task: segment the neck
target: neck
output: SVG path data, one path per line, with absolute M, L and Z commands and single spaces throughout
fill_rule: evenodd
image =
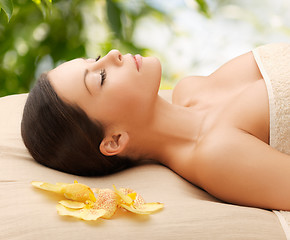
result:
M 202 112 L 169 103 L 160 97 L 158 97 L 154 108 L 152 111 L 152 117 L 146 126 L 141 126 L 133 140 L 134 144 L 133 149 L 138 149 L 138 155 L 143 157 L 143 158 L 156 160 L 165 165 L 169 166 L 174 159 L 179 159 L 189 151 L 192 151 L 196 144 L 201 134 L 202 124 L 205 115 Z

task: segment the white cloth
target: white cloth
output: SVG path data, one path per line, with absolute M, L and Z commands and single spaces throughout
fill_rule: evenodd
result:
M 270 44 L 259 47 L 253 50 L 253 53 L 258 66 L 265 81 L 268 93 L 270 113 L 270 145 L 274 148 L 286 154 L 290 154 L 290 44 L 284 43 L 276 43 L 274 44 Z M 290 240 L 290 212 L 286 211 L 273 211 L 277 216 L 284 230 L 287 240 Z

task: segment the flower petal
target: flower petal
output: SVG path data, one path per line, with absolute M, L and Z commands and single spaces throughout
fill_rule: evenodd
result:
M 142 205 L 141 205 L 138 207 L 133 206 L 129 206 L 125 204 L 121 204 L 120 206 L 131 212 L 138 214 L 150 214 L 159 210 L 163 208 L 164 205 L 161 203 L 146 203 Z
M 59 183 L 53 184 L 44 182 L 34 181 L 30 183 L 35 187 L 45 190 L 63 194 L 68 199 L 77 201 L 81 202 L 85 202 L 88 200 L 95 202 L 96 198 L 93 192 L 87 185 L 78 183 L 75 180 L 75 183 L 71 184 L 63 183 Z
M 127 188 L 120 188 L 119 191 L 126 195 L 128 195 L 130 197 L 132 198 L 130 199 L 134 200 L 134 206 L 138 206 L 144 204 L 145 202 L 142 196 L 134 191 L 134 190 Z M 133 199 L 133 196 L 136 194 L 135 198 Z
M 58 202 L 62 205 L 67 208 L 76 209 L 81 209 L 85 207 L 87 205 L 83 204 L 85 203 L 79 202 L 68 200 L 61 200 L 63 201 Z
M 70 216 L 85 220 L 87 221 L 92 220 L 96 220 L 106 214 L 106 211 L 103 209 L 85 209 L 87 208 L 79 209 L 71 209 L 67 208 L 60 204 L 59 203 L 56 207 L 59 215 L 66 216 Z
M 123 193 L 123 191 L 118 190 L 114 184 L 113 187 L 115 191 L 115 192 L 125 203 L 126 204 L 130 205 L 130 203 L 131 205 L 133 201 L 130 197 Z
M 95 202 L 96 200 L 95 196 L 92 190 L 86 185 L 78 183 L 74 183 L 72 184 L 68 184 L 63 187 L 62 191 L 65 197 L 71 200 L 79 201 L 80 202 L 84 202 L 88 200 Z
M 99 189 L 97 198 L 93 206 L 94 209 L 102 209 L 106 210 L 106 214 L 101 218 L 110 218 L 113 216 L 117 209 L 118 204 L 117 197 L 114 191 L 110 189 Z
M 62 186 L 63 187 L 69 184 L 67 183 L 62 183 L 60 182 L 55 184 L 58 186 Z
M 56 185 L 44 182 L 36 181 L 32 181 L 31 183 L 34 187 L 49 191 L 59 193 L 61 193 L 63 187 L 61 186 L 63 185 Z

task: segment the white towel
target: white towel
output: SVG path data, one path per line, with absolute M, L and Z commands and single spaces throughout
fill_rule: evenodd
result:
M 278 43 L 274 44 L 270 44 L 259 47 L 253 50 L 254 56 L 263 77 L 266 83 L 269 98 L 270 114 L 270 145 L 274 148 L 286 154 L 290 154 L 290 83 L 290 44 L 284 43 Z
M 253 50 L 254 56 L 266 84 L 269 98 L 270 118 L 270 145 L 274 148 L 286 154 L 290 154 L 290 81 L 290 44 L 284 43 L 277 43 L 275 44 L 270 44 L 259 47 Z M 287 240 L 290 240 L 290 211 L 273 211 L 277 216 L 285 233 Z

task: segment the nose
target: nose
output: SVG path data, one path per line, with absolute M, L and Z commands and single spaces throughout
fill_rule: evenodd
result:
M 123 61 L 123 57 L 119 50 L 114 50 L 116 49 L 112 50 L 107 54 L 107 58 L 114 63 L 118 65 L 122 65 Z

